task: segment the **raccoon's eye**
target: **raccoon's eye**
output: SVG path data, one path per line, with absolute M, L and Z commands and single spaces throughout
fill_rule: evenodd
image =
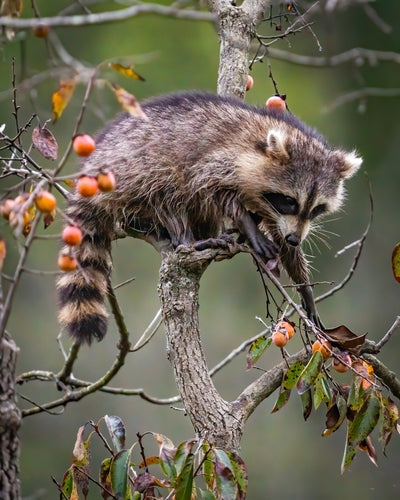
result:
M 310 219 L 313 219 L 318 216 L 322 214 L 326 211 L 326 207 L 327 208 L 325 204 L 321 204 L 314 207 L 310 214 Z
M 263 198 L 267 201 L 274 207 L 276 211 L 283 215 L 294 215 L 298 214 L 299 209 L 298 202 L 294 198 L 284 195 L 280 193 L 273 193 L 263 192 Z

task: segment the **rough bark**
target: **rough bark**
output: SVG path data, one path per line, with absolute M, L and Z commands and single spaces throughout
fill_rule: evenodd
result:
M 16 500 L 20 498 L 19 467 L 19 440 L 18 433 L 21 422 L 21 413 L 16 403 L 15 390 L 15 374 L 17 354 L 19 350 L 14 341 L 4 335 L 0 341 L 0 500 Z
M 232 451 L 237 451 L 243 431 L 243 421 L 234 418 L 232 404 L 224 400 L 217 391 L 209 375 L 200 339 L 198 312 L 199 305 L 198 301 L 199 281 L 209 262 L 213 259 L 212 252 L 208 251 L 196 252 L 189 248 L 182 247 L 175 251 L 164 252 L 160 271 L 159 286 L 159 293 L 161 301 L 164 323 L 166 329 L 168 357 L 173 366 L 177 385 L 183 401 L 184 407 L 189 416 L 198 436 L 207 440 L 214 445 Z
M 218 80 L 217 91 L 219 95 L 230 96 L 235 96 L 240 98 L 244 98 L 247 77 L 249 69 L 251 43 L 256 33 L 256 28 L 263 18 L 264 12 L 271 3 L 266 0 L 245 0 L 241 6 L 236 6 L 234 1 L 224 0 L 209 0 L 209 4 L 210 8 L 215 15 L 218 23 L 218 31 L 220 43 L 220 60 L 218 74 Z
M 217 91 L 219 95 L 235 96 L 243 99 L 245 92 L 246 80 L 248 72 L 250 44 L 253 37 L 253 25 L 247 13 L 241 8 L 228 4 L 218 10 L 219 26 L 220 52 L 220 63 L 219 67 Z

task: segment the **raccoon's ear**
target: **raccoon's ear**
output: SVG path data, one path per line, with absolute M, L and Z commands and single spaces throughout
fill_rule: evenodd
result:
M 361 157 L 357 156 L 356 151 L 350 152 L 342 152 L 341 157 L 342 162 L 341 163 L 341 167 L 340 172 L 342 177 L 345 179 L 352 177 L 356 173 L 360 167 L 363 161 Z
M 265 152 L 272 154 L 281 160 L 285 161 L 289 159 L 289 154 L 286 147 L 287 139 L 286 134 L 282 131 L 277 129 L 273 129 L 268 132 L 265 145 Z

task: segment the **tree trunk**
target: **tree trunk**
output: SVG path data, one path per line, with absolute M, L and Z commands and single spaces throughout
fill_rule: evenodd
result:
M 0 500 L 18 500 L 20 496 L 19 469 L 19 452 L 20 446 L 18 434 L 21 423 L 21 413 L 16 404 L 15 389 L 15 374 L 17 355 L 19 350 L 13 340 L 4 335 L 0 341 Z
M 230 2 L 226 3 L 221 2 L 217 6 L 216 14 L 218 15 L 219 25 L 220 53 L 220 62 L 218 74 L 218 80 L 217 91 L 219 95 L 228 96 L 235 96 L 243 99 L 244 97 L 249 64 L 250 43 L 254 35 L 254 27 L 252 22 L 246 11 L 239 7 L 234 6 Z
M 198 302 L 199 280 L 210 262 L 210 251 L 195 252 L 186 247 L 177 250 L 164 253 L 160 271 L 159 290 L 168 345 L 168 357 L 173 366 L 178 389 L 181 395 L 184 407 L 189 416 L 198 436 L 207 440 L 212 444 L 230 451 L 237 451 L 243 431 L 243 422 L 233 417 L 233 405 L 220 397 L 209 375 L 200 339 L 198 313 Z

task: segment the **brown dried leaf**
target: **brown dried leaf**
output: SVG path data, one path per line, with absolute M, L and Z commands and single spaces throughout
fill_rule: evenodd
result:
M 116 84 L 112 84 L 112 89 L 117 99 L 121 105 L 123 109 L 127 111 L 131 115 L 141 119 L 148 120 L 147 115 L 145 114 L 135 96 L 127 91 L 123 88 Z
M 54 211 L 44 214 L 43 220 L 44 222 L 44 229 L 47 229 L 54 221 L 56 217 L 56 209 L 52 210 Z
M 351 352 L 358 352 L 360 348 L 365 342 L 366 334 L 358 336 L 345 326 L 345 325 L 341 325 L 334 328 L 324 330 L 325 335 L 328 340 L 335 346 L 342 350 L 347 350 Z
M 59 119 L 65 108 L 69 102 L 74 92 L 76 84 L 75 79 L 71 79 L 67 80 L 60 80 L 59 87 L 57 91 L 53 93 L 52 98 L 53 124 Z
M 369 435 L 365 440 L 360 443 L 359 448 L 366 453 L 373 464 L 377 467 L 378 467 L 377 454 L 375 448 L 372 443 L 372 439 Z
M 76 440 L 73 451 L 73 460 L 75 465 L 79 465 L 83 462 L 84 462 L 87 454 L 87 450 L 83 441 L 83 434 L 85 430 L 85 426 L 81 426 L 78 430 Z
M 54 160 L 57 159 L 58 153 L 58 145 L 56 140 L 52 133 L 47 129 L 39 125 L 35 127 L 32 133 L 32 140 L 35 147 L 45 158 Z

